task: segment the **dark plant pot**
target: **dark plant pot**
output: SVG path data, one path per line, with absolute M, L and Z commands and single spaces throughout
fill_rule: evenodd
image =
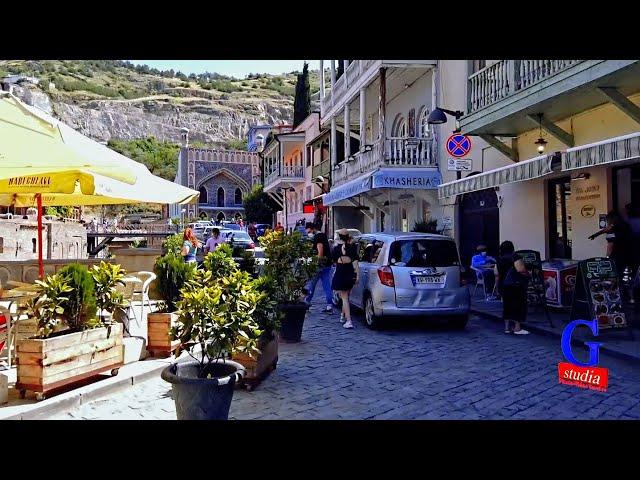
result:
M 200 367 L 200 363 L 196 361 L 173 363 L 162 371 L 161 378 L 172 384 L 173 395 L 178 420 L 227 420 L 236 382 L 244 376 L 245 371 L 242 365 L 234 361 L 227 360 L 211 364 L 207 373 L 211 374 L 213 378 L 199 378 L 198 374 Z
M 305 316 L 309 307 L 306 303 L 289 304 L 280 304 L 279 309 L 283 312 L 284 316 L 281 322 L 280 337 L 281 341 L 292 343 L 299 342 L 301 338 Z

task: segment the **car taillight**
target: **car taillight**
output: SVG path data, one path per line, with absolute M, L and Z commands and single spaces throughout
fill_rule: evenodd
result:
M 459 275 L 460 281 L 460 286 L 466 286 L 468 283 L 466 276 L 466 270 L 464 267 L 460 267 L 460 277 Z
M 387 286 L 394 287 L 395 285 L 393 273 L 390 267 L 385 266 L 383 267 L 379 267 L 377 271 L 381 283 Z

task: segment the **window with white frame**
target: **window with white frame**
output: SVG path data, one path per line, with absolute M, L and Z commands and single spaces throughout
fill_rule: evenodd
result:
M 394 125 L 392 129 L 392 136 L 401 138 L 406 137 L 407 133 L 407 124 L 405 119 L 400 113 L 394 121 Z
M 418 124 L 416 130 L 421 137 L 429 137 L 430 132 L 428 123 L 429 109 L 424 106 L 421 109 L 420 114 L 418 118 Z

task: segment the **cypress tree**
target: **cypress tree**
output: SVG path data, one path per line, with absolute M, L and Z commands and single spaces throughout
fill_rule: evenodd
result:
M 294 109 L 293 128 L 297 127 L 311 112 L 310 83 L 308 69 L 308 65 L 305 61 L 303 68 L 303 72 L 297 76 L 297 80 L 295 92 Z

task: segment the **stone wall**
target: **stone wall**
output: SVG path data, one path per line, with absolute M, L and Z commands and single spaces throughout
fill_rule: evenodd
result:
M 88 257 L 87 250 L 87 239 L 85 227 L 79 223 L 69 222 L 50 221 L 44 220 L 43 225 L 43 257 L 49 259 L 84 259 Z M 32 215 L 27 219 L 0 219 L 0 261 L 34 260 L 38 258 L 37 247 L 37 219 Z

